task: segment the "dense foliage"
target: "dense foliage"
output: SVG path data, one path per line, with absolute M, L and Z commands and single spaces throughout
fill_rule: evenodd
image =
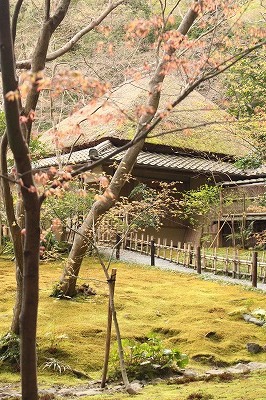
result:
M 260 49 L 242 60 L 233 66 L 227 74 L 225 79 L 226 93 L 228 100 L 228 111 L 239 120 L 241 121 L 240 125 L 244 136 L 247 140 L 253 144 L 254 150 L 237 161 L 236 166 L 243 169 L 248 169 L 257 168 L 264 162 L 266 155 L 266 148 L 265 144 L 266 132 L 265 126 L 266 88 L 266 64 L 265 49 Z
M 188 191 L 184 193 L 180 203 L 181 210 L 180 215 L 181 218 L 189 220 L 190 223 L 195 226 L 195 224 L 201 223 L 198 217 L 206 218 L 208 214 L 210 219 L 211 217 L 210 213 L 213 214 L 218 208 L 219 204 L 220 192 L 220 188 L 217 186 L 211 186 L 207 184 L 201 186 L 197 189 Z M 206 223 L 206 221 L 203 222 Z
M 227 74 L 225 82 L 227 88 L 226 92 L 229 102 L 229 107 L 228 109 L 230 113 L 238 118 L 249 117 L 265 113 L 266 99 L 266 60 L 264 52 L 266 50 L 262 49 L 241 60 L 240 62 L 233 66 Z

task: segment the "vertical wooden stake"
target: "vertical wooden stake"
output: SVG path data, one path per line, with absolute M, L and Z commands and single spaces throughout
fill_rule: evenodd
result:
M 252 285 L 253 287 L 257 287 L 257 274 L 258 258 L 258 252 L 256 251 L 253 252 L 252 265 Z
M 226 252 L 225 267 L 225 275 L 228 276 L 229 259 L 229 250 L 230 249 L 226 248 Z
M 135 235 L 135 240 L 134 238 L 135 243 L 134 250 L 137 251 L 138 241 L 138 237 L 136 232 Z
M 120 258 L 120 254 L 121 242 L 121 238 L 120 234 L 117 233 L 116 236 L 116 259 L 119 260 Z
M 176 263 L 179 264 L 181 249 L 181 242 L 178 242 L 177 250 L 177 254 Z
M 109 358 L 110 350 L 111 337 L 112 317 L 112 311 L 110 303 L 110 298 L 114 296 L 116 277 L 116 275 L 117 269 L 112 269 L 111 276 L 111 277 L 108 282 L 109 288 L 109 297 L 108 310 L 107 331 L 106 340 L 105 355 L 104 362 L 102 379 L 101 384 L 101 388 L 105 387 L 108 369 Z
M 163 239 L 163 259 L 166 259 L 166 253 L 167 243 L 167 239 L 165 239 L 167 238 Z
M 159 259 L 160 257 L 160 252 L 161 244 L 160 243 L 161 239 L 159 237 L 157 240 L 157 254 L 156 254 Z
M 237 262 L 238 264 L 237 257 L 237 252 L 235 247 L 234 249 L 233 263 L 233 267 L 232 276 L 234 278 L 236 278 L 237 274 Z
M 200 274 L 201 274 L 201 249 L 199 245 L 196 249 L 196 259 L 197 273 Z
M 154 239 L 151 239 L 151 266 L 155 266 L 155 244 Z
M 149 235 L 147 235 L 146 242 L 146 254 L 149 255 Z M 152 237 L 151 238 L 152 240 Z
M 183 265 L 184 267 L 188 265 L 186 265 L 187 263 L 187 243 L 184 243 L 183 254 Z
M 214 269 L 213 271 L 215 275 L 217 272 L 217 247 L 214 248 L 214 254 L 213 252 L 214 258 L 213 265 Z
M 172 262 L 173 254 L 173 242 L 171 239 L 170 246 L 170 252 L 169 256 L 170 262 Z
M 142 234 L 141 237 L 141 246 L 140 251 L 142 255 L 143 252 L 144 238 L 144 234 Z

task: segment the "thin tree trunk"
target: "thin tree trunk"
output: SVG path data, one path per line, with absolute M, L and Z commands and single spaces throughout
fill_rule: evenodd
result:
M 112 269 L 111 276 L 109 280 L 108 279 L 109 299 L 108 307 L 107 326 L 106 340 L 105 353 L 103 371 L 101 383 L 101 388 L 104 388 L 106 384 L 106 380 L 108 371 L 109 358 L 110 352 L 111 339 L 112 323 L 112 310 L 110 302 L 111 300 L 111 296 L 115 297 L 114 296 L 116 277 L 116 269 Z
M 24 251 L 23 291 L 22 300 L 22 307 L 20 317 L 21 349 L 21 358 L 22 400 L 38 400 L 37 371 L 36 335 L 37 327 L 37 317 L 39 289 L 39 256 L 40 234 L 40 228 L 39 224 L 40 218 L 40 205 L 36 201 L 35 204 L 30 204 L 30 208 L 25 207 L 26 222 L 25 227 L 26 231 Z
M 145 137 L 128 149 L 113 177 L 109 186 L 109 192 L 113 197 L 108 198 L 108 195 L 103 201 L 99 200 L 94 204 L 88 215 L 79 230 L 81 235 L 76 234 L 70 254 L 61 279 L 61 289 L 65 295 L 73 297 L 76 292 L 76 284 L 82 261 L 87 249 L 88 243 L 83 236 L 89 237 L 92 233 L 92 227 L 101 215 L 108 211 L 113 205 L 118 198 L 121 190 L 125 184 L 126 178 L 131 171 L 136 161 L 137 157 L 145 142 Z M 169 47 L 165 52 L 155 71 L 150 83 L 149 98 L 148 97 L 147 110 L 153 110 L 152 113 L 144 113 L 140 119 L 135 137 L 138 137 L 143 134 L 155 115 L 158 109 L 161 91 L 161 84 L 163 83 L 165 75 L 165 66 L 175 51 L 169 42 Z M 188 31 L 197 17 L 197 12 L 193 6 L 185 16 L 178 29 L 181 35 L 186 35 Z M 196 4 L 201 2 L 196 2 Z
M 15 257 L 16 277 L 16 294 L 15 303 L 13 311 L 13 316 L 10 331 L 18 335 L 19 335 L 19 316 L 21 311 L 22 295 L 22 285 L 23 263 L 23 252 L 21 236 L 21 229 L 16 219 L 15 214 L 12 195 L 9 183 L 7 179 L 2 179 L 1 184 L 1 189 L 3 200 L 5 207 L 8 224 L 10 230 L 13 243 Z M 7 149 L 7 137 L 5 133 L 1 140 L 0 153 L 0 169 L 3 176 L 8 176 L 7 169 L 7 161 L 6 157 Z
M 10 101 L 6 95 L 11 92 L 16 92 L 18 87 L 15 75 L 13 47 L 12 43 L 9 11 L 10 7 L 8 0 L 1 0 L 0 27 L 0 47 L 2 79 L 8 143 L 14 156 L 17 172 L 17 176 L 20 177 L 21 192 L 25 208 L 25 240 L 23 252 L 23 288 L 22 305 L 20 317 L 21 348 L 20 355 L 22 390 L 22 400 L 38 400 L 37 373 L 36 338 L 36 333 L 38 306 L 38 298 L 39 258 L 40 232 L 40 203 L 33 180 L 30 159 L 27 145 L 24 139 L 22 131 L 20 127 L 19 108 L 17 101 Z

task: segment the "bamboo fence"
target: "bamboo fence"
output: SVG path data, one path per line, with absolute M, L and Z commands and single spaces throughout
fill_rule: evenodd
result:
M 153 237 L 148 235 L 144 238 L 144 234 L 138 235 L 138 233 L 130 233 L 127 237 L 122 239 L 118 234 L 114 235 L 111 231 L 106 231 L 103 235 L 98 235 L 98 241 L 99 245 L 111 245 L 116 246 L 119 242 L 119 248 L 135 251 L 147 255 L 151 256 L 151 265 L 154 265 L 154 258 L 160 258 L 195 270 L 199 273 L 204 272 L 208 272 L 217 275 L 222 275 L 231 277 L 237 279 L 245 279 L 253 281 L 253 286 L 257 286 L 257 281 L 266 282 L 266 263 L 265 252 L 248 251 L 245 257 L 239 255 L 239 249 L 235 248 L 228 248 L 224 250 L 225 254 L 221 255 L 216 247 L 209 249 L 202 247 L 196 247 L 189 243 L 182 243 L 180 242 L 174 243 L 172 239 L 169 244 L 166 239 L 158 238 L 155 241 Z M 119 253 L 117 250 L 115 258 L 119 258 Z

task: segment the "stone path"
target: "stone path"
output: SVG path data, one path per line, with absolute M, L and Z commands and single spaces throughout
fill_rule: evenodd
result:
M 123 389 L 122 385 L 112 388 L 106 387 L 105 389 L 101 389 L 99 383 L 95 384 L 91 383 L 81 385 L 77 386 L 71 386 L 55 385 L 50 388 L 42 389 L 42 387 L 39 391 L 39 397 L 47 400 L 51 400 L 58 396 L 63 398 L 68 397 L 78 397 L 98 395 L 103 393 L 107 394 L 116 392 L 124 390 Z M 6 384 L 2 385 L 0 382 L 0 400 L 7 400 L 12 398 L 12 400 L 19 399 L 21 398 L 20 388 L 19 384 Z
M 100 388 L 100 381 L 93 381 L 82 385 L 69 387 L 65 386 L 55 385 L 50 388 L 42 389 L 39 390 L 39 397 L 47 400 L 51 400 L 57 397 L 68 398 L 72 398 L 97 395 L 102 394 L 110 394 L 114 395 L 119 392 L 125 392 L 125 387 L 121 384 L 114 384 L 109 386 L 107 385 L 105 389 Z M 266 370 L 266 363 L 258 362 L 250 362 L 246 364 L 240 363 L 230 367 L 208 370 L 203 373 L 199 373 L 191 369 L 184 369 L 181 374 L 173 376 L 167 380 L 170 383 L 178 384 L 186 382 L 186 378 L 190 381 L 202 381 L 207 379 L 205 378 L 213 377 L 213 378 L 221 376 L 225 374 L 229 374 L 233 377 L 238 377 L 242 374 L 245 375 L 258 370 Z M 0 400 L 17 399 L 19 400 L 21 397 L 19 384 L 6 384 L 2 385 L 0 384 Z M 145 385 L 150 384 L 157 384 L 165 381 L 162 379 L 158 378 L 148 384 L 148 382 L 136 380 L 130 383 L 135 392 L 140 392 Z
M 150 256 L 145 255 L 138 252 L 127 250 L 120 250 L 120 261 L 126 262 L 134 264 L 138 264 L 150 266 Z M 193 274 L 197 275 L 197 273 L 194 269 L 188 268 L 170 261 L 155 257 L 155 267 L 164 270 L 169 270 L 189 274 Z M 238 279 L 234 279 L 230 277 L 221 275 L 217 275 L 203 271 L 202 272 L 201 277 L 204 279 L 225 282 L 225 283 L 236 284 L 242 285 L 248 288 L 252 288 L 251 281 Z M 101 251 L 105 256 L 110 257 L 112 252 L 110 248 L 104 247 L 106 248 L 101 248 Z M 266 292 L 266 284 L 264 283 L 258 282 L 257 289 L 259 289 Z M 112 256 L 113 259 L 115 259 L 115 252 Z

